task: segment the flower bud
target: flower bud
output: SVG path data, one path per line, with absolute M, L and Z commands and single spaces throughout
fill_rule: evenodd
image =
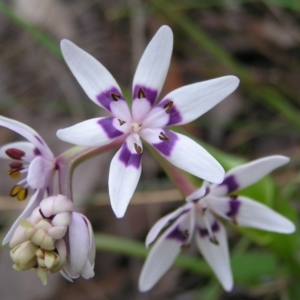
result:
M 36 256 L 35 256 L 37 248 L 39 247 L 29 241 L 26 241 L 13 248 L 10 252 L 10 255 L 15 264 L 13 265 L 14 269 L 19 270 L 21 271 L 30 269 L 36 266 Z
M 64 268 L 63 268 L 65 275 L 71 279 L 81 276 L 86 279 L 88 279 L 94 276 L 94 272 L 93 270 L 94 266 L 95 254 L 95 247 L 93 231 L 92 227 L 88 219 L 83 215 L 79 213 L 73 212 L 72 217 L 72 221 L 69 227 L 68 236 L 65 238 L 68 239 L 68 250 L 67 260 Z

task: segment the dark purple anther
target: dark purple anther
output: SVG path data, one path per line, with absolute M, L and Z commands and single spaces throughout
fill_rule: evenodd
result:
M 220 186 L 225 185 L 227 188 L 227 194 L 232 192 L 238 189 L 239 188 L 239 184 L 238 184 L 234 175 L 229 175 L 231 176 L 225 177 L 224 181 L 220 184 L 218 185 Z
M 208 228 L 204 228 L 198 227 L 198 231 L 200 235 L 200 237 L 205 237 L 209 235 L 209 233 L 207 229 Z M 219 231 L 220 227 L 218 223 L 216 222 L 218 221 L 216 221 L 212 224 L 211 229 L 214 234 L 215 232 Z
M 166 130 L 163 131 L 163 133 L 170 139 L 166 140 L 165 140 L 159 143 L 153 144 L 154 147 L 165 156 L 170 156 L 173 149 L 178 139 L 177 135 L 170 131 Z
M 170 239 L 174 239 L 180 242 L 184 243 L 188 237 L 189 235 L 188 231 L 187 230 L 183 231 L 178 227 L 180 226 L 176 226 L 167 236 L 166 238 Z
M 124 163 L 125 166 L 127 167 L 131 165 L 132 166 L 138 169 L 140 167 L 142 155 L 140 154 L 131 153 L 128 148 L 127 145 L 126 141 L 122 146 L 121 151 L 119 156 L 119 160 Z
M 180 123 L 182 121 L 182 117 L 179 111 L 177 110 L 176 105 L 173 104 L 171 109 L 170 108 L 169 112 L 165 112 L 167 113 L 169 117 L 169 121 L 168 122 L 165 126 L 169 126 Z M 159 103 L 158 107 L 162 107 L 161 108 L 166 110 L 165 107 L 169 102 L 171 102 L 173 103 L 173 101 L 169 99 L 165 99 L 167 100 L 164 100 L 160 103 Z
M 10 158 L 18 160 L 21 160 L 22 158 L 25 154 L 25 152 L 21 150 L 14 148 L 9 148 L 11 149 L 7 149 L 5 152 Z
M 11 169 L 17 170 L 21 170 L 23 167 L 23 163 L 19 162 L 18 162 L 14 161 L 16 162 L 11 162 L 9 165 Z
M 233 199 L 229 200 L 228 205 L 229 203 L 229 211 L 225 214 L 230 217 L 234 217 L 238 214 L 241 203 L 239 200 L 232 198 Z
M 136 85 L 134 86 L 133 95 L 133 99 L 140 98 L 139 95 L 139 90 L 142 89 L 146 97 L 145 97 L 150 103 L 152 107 L 158 95 L 158 91 L 141 85 Z
M 121 93 L 117 88 L 113 87 L 101 93 L 102 94 L 97 95 L 97 99 L 98 101 L 101 105 L 103 107 L 110 112 L 111 112 L 110 105 L 112 101 L 116 101 L 116 96 L 112 96 L 112 95 L 116 95 L 120 96 L 119 100 L 124 100 L 124 99 Z
M 115 138 L 119 136 L 123 135 L 123 133 L 124 132 L 120 131 L 114 127 L 113 122 L 114 118 L 103 118 L 98 121 L 98 123 L 103 129 L 109 138 Z

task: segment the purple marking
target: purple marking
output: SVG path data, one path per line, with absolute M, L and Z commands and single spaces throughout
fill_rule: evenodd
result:
M 122 131 L 120 131 L 114 127 L 113 122 L 114 118 L 110 117 L 109 118 L 105 118 L 101 119 L 97 122 L 103 129 L 109 138 L 115 138 L 124 134 Z
M 220 184 L 219 185 L 219 186 L 224 185 L 227 187 L 227 193 L 230 193 L 238 189 L 239 188 L 239 184 L 238 184 L 234 175 L 229 175 L 231 176 L 225 177 L 224 181 Z
M 43 146 L 45 144 L 43 140 L 38 136 L 35 136 L 35 137 Z
M 41 153 L 39 149 L 35 147 L 34 150 L 34 155 L 39 156 L 37 155 L 41 155 Z
M 164 155 L 166 156 L 170 156 L 173 149 L 178 139 L 177 135 L 176 134 L 172 132 L 167 130 L 163 130 L 163 131 L 169 138 L 169 140 L 163 140 L 162 142 L 154 144 L 152 144 L 156 149 Z
M 146 99 L 150 102 L 151 106 L 153 106 L 155 101 L 156 100 L 158 95 L 158 91 L 147 87 L 142 85 L 136 85 L 134 86 L 133 95 L 133 99 L 137 99 L 138 97 L 138 92 L 141 87 L 144 91 L 146 96 Z
M 200 235 L 200 237 L 203 237 L 201 238 L 208 236 L 209 234 L 208 230 L 206 229 L 208 228 L 204 228 L 198 227 L 198 231 Z M 219 231 L 220 227 L 218 223 L 217 222 L 216 220 L 212 225 L 211 228 L 213 233 L 215 233 L 215 232 Z
M 235 199 L 230 199 L 228 203 L 229 203 L 229 211 L 225 214 L 230 217 L 234 217 L 238 214 L 241 203 L 239 200 Z
M 171 239 L 177 240 L 178 241 L 182 243 L 184 243 L 188 237 L 188 236 L 187 232 L 183 231 L 179 228 L 179 225 L 177 225 L 167 236 L 166 238 Z
M 180 123 L 182 121 L 182 117 L 179 111 L 174 104 L 173 104 L 172 108 L 171 108 L 169 113 L 166 112 L 167 115 L 168 113 L 169 119 L 169 120 L 166 126 L 169 126 Z M 165 100 L 164 100 L 160 103 L 159 103 L 158 107 L 162 107 L 160 108 L 164 109 L 164 106 L 169 102 L 173 100 L 167 99 Z
M 112 98 L 111 93 L 116 93 L 114 94 L 120 95 L 120 99 L 117 101 L 124 101 L 124 98 L 122 94 L 116 87 L 113 87 L 109 89 L 108 90 L 103 92 L 96 96 L 97 99 L 101 106 L 105 108 L 107 111 L 111 112 L 110 105 L 112 101 L 115 101 Z
M 119 156 L 119 160 L 124 163 L 125 166 L 127 167 L 131 165 L 137 169 L 140 168 L 142 155 L 140 154 L 131 153 L 128 148 L 126 143 L 125 141 L 121 149 L 121 151 Z

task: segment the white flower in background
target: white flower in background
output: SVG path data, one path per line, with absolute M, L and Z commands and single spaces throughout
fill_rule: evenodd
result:
M 157 104 L 157 100 L 165 80 L 170 63 L 173 44 L 173 35 L 171 29 L 167 26 L 162 26 L 150 42 L 139 63 L 133 80 L 132 95 L 132 111 L 128 106 L 116 81 L 104 66 L 91 56 L 68 40 L 62 40 L 61 45 L 62 53 L 68 65 L 76 78 L 91 100 L 111 114 L 111 117 L 104 117 L 87 120 L 65 129 L 58 130 L 57 136 L 64 141 L 83 146 L 104 146 L 117 139 L 124 139 L 123 144 L 112 160 L 109 173 L 109 192 L 112 208 L 117 217 L 123 217 L 129 202 L 136 188 L 141 172 L 141 160 L 143 151 L 142 138 L 151 145 L 166 159 L 177 167 L 208 181 L 218 183 L 224 179 L 224 170 L 216 160 L 204 149 L 194 141 L 186 136 L 167 129 L 168 126 L 181 125 L 188 123 L 196 119 L 224 99 L 236 89 L 240 80 L 234 76 L 226 76 L 215 79 L 189 85 L 177 89 L 168 94 Z
M 20 202 L 27 197 L 28 187 L 35 190 L 26 207 L 13 225 L 3 241 L 3 245 L 10 241 L 13 233 L 18 225 L 21 218 L 27 218 L 44 197 L 45 193 L 48 195 L 52 195 L 53 191 L 53 181 L 56 168 L 56 160 L 53 154 L 41 136 L 34 130 L 28 126 L 20 122 L 1 116 L 0 117 L 0 125 L 16 132 L 28 140 L 28 142 L 23 141 L 10 143 L 0 147 L 0 158 L 13 160 L 10 164 L 10 169 L 8 173 L 11 178 L 16 179 L 20 178 L 22 174 L 26 174 L 26 178 L 24 178 L 14 185 L 10 193 L 11 196 L 16 196 Z
M 287 163 L 289 158 L 282 156 L 270 156 L 253 161 L 230 170 L 221 184 L 209 184 L 204 182 L 201 188 L 190 195 L 186 199 L 188 203 L 159 220 L 151 229 L 146 239 L 146 246 L 152 243 L 163 229 L 167 228 L 157 240 L 151 249 L 142 270 L 139 281 L 139 287 L 141 291 L 147 291 L 152 288 L 170 267 L 182 248 L 189 245 L 194 237 L 198 248 L 226 291 L 230 291 L 233 286 L 226 232 L 223 225 L 216 217 L 221 217 L 236 225 L 283 233 L 292 233 L 295 229 L 294 224 L 284 217 L 261 203 L 243 196 L 229 195 L 232 193 L 249 186 L 258 181 L 273 170 Z

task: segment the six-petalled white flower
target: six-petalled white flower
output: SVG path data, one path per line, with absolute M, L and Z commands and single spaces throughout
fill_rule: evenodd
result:
M 233 286 L 226 232 L 223 225 L 215 216 L 221 217 L 237 225 L 282 233 L 292 233 L 295 229 L 294 224 L 290 221 L 261 203 L 243 196 L 238 196 L 232 193 L 251 185 L 275 169 L 287 163 L 289 159 L 283 156 L 270 156 L 253 161 L 230 170 L 221 184 L 209 184 L 205 181 L 201 188 L 190 195 L 186 199 L 188 203 L 159 220 L 152 228 L 146 237 L 146 246 L 152 243 L 163 229 L 167 228 L 157 240 L 151 249 L 141 273 L 139 281 L 139 287 L 141 291 L 146 291 L 152 288 L 170 267 L 182 248 L 189 245 L 194 237 L 198 248 L 226 291 L 230 291 Z
M 18 225 L 21 218 L 27 218 L 43 199 L 45 195 L 52 195 L 53 191 L 53 183 L 56 166 L 56 159 L 44 140 L 37 132 L 28 126 L 20 122 L 1 116 L 0 117 L 0 125 L 16 132 L 28 140 L 28 142 L 13 142 L 0 147 L 0 158 L 9 159 L 14 160 L 10 164 L 10 169 L 8 173 L 11 177 L 17 179 L 23 174 L 27 174 L 27 176 L 18 182 L 11 190 L 11 196 L 16 196 L 21 201 L 25 199 L 27 195 L 28 186 L 35 191 L 31 197 L 26 207 L 10 229 L 3 241 L 3 245 L 10 241 L 13 233 Z
M 138 183 L 141 172 L 141 160 L 143 149 L 141 138 L 150 144 L 165 158 L 177 167 L 210 182 L 219 183 L 224 179 L 224 170 L 216 160 L 205 150 L 193 140 L 181 134 L 174 132 L 164 127 L 186 124 L 194 120 L 206 112 L 230 94 L 237 88 L 239 81 L 235 76 L 226 76 L 182 87 L 168 94 L 157 104 L 157 100 L 163 85 L 169 67 L 173 44 L 173 35 L 171 29 L 167 26 L 162 26 L 148 45 L 139 63 L 133 80 L 132 95 L 132 111 L 128 106 L 116 81 L 103 65 L 87 53 L 68 40 L 63 40 L 61 44 L 62 53 L 68 65 L 76 78 L 91 100 L 111 114 L 113 117 L 104 117 L 91 119 L 58 131 L 57 136 L 64 141 L 83 146 L 102 146 L 108 144 L 117 139 L 123 138 L 123 144 L 112 160 L 109 173 L 109 192 L 112 208 L 118 218 L 123 216 Z

